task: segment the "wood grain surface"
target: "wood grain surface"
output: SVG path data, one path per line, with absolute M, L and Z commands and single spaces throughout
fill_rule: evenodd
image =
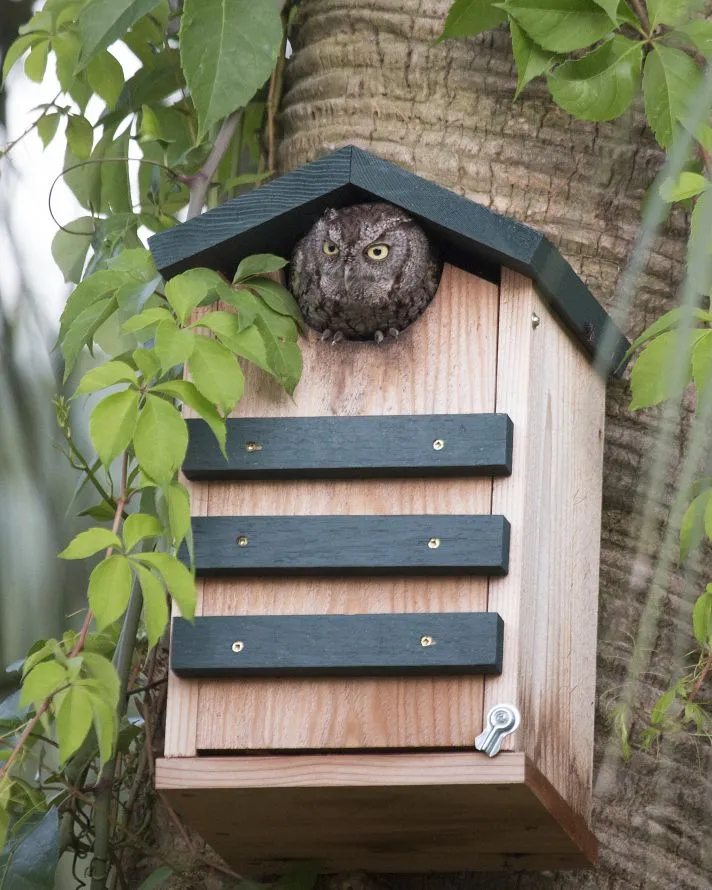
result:
M 508 416 L 492 414 L 452 415 L 436 414 L 404 416 L 281 418 L 233 418 L 227 421 L 226 459 L 207 424 L 201 420 L 188 420 L 189 444 L 183 468 L 186 477 L 195 481 L 225 480 L 350 478 L 385 477 L 501 476 L 510 474 L 513 428 Z
M 329 515 L 325 516 L 256 516 L 200 517 L 193 520 L 194 559 L 198 576 L 242 576 L 249 574 L 288 576 L 311 574 L 339 576 L 360 575 L 501 575 L 507 573 L 510 527 L 505 517 L 486 515 L 415 516 Z M 187 545 L 183 551 L 183 559 L 188 560 Z
M 246 391 L 238 415 L 278 417 L 491 413 L 494 409 L 497 337 L 498 287 L 446 266 L 438 293 L 425 314 L 396 341 L 380 345 L 360 343 L 323 344 L 313 332 L 304 344 L 304 375 L 293 400 L 260 370 L 248 367 Z M 482 677 L 433 678 L 353 678 L 210 680 L 199 682 L 199 718 L 195 742 L 197 751 L 225 750 L 441 747 L 468 747 L 482 727 Z M 486 611 L 488 579 L 463 576 L 447 578 L 298 578 L 286 580 L 254 577 L 204 580 L 203 615 L 340 614 L 403 612 L 473 612 Z M 467 478 L 226 483 L 193 483 L 192 491 L 208 487 L 206 515 L 331 515 L 484 514 L 491 513 L 492 479 Z M 185 746 L 171 744 L 169 750 L 190 753 Z
M 494 484 L 492 511 L 514 516 L 509 576 L 491 580 L 488 608 L 503 615 L 510 639 L 517 639 L 517 646 L 506 646 L 502 676 L 486 680 L 486 708 L 503 701 L 517 704 L 522 713 L 522 728 L 503 742 L 504 750 L 522 750 L 582 817 L 590 818 L 596 661 L 596 640 L 605 386 L 542 302 L 527 278 L 505 270 L 502 277 L 496 409 L 510 414 L 518 434 L 514 442 L 513 475 Z M 516 526 L 529 531 L 517 536 Z
M 341 615 L 222 616 L 198 617 L 193 622 L 174 618 L 171 651 L 171 669 L 180 676 L 207 677 L 430 676 L 498 673 L 501 668 L 504 626 L 499 616 L 491 612 L 461 613 Z
M 157 761 L 156 784 L 173 806 L 234 868 L 252 875 L 286 870 L 298 860 L 317 860 L 324 871 L 365 870 L 382 872 L 581 868 L 595 860 L 596 842 L 582 819 L 576 816 L 541 774 L 520 753 L 502 754 L 492 759 L 475 752 L 451 753 L 206 757 Z

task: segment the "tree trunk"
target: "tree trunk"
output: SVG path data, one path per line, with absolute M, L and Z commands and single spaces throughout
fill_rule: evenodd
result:
M 619 121 L 599 125 L 574 121 L 552 103 L 542 82 L 532 84 L 514 101 L 516 78 L 507 31 L 499 30 L 471 40 L 434 45 L 452 0 L 381 0 L 371 3 L 342 0 L 303 0 L 282 106 L 279 159 L 286 171 L 344 144 L 355 144 L 547 233 L 605 306 L 610 308 L 639 229 L 644 195 L 663 160 L 640 114 L 631 114 Z M 710 748 L 684 743 L 649 754 L 636 753 L 628 764 L 617 754 L 609 726 L 611 706 L 625 679 L 660 540 L 638 541 L 641 491 L 650 462 L 658 413 L 630 414 L 626 381 L 610 384 L 605 456 L 594 827 L 600 842 L 599 864 L 595 872 L 433 877 L 378 878 L 382 887 L 451 886 L 514 888 L 634 888 L 697 890 L 709 889 L 712 870 L 709 841 L 711 815 Z M 626 332 L 635 336 L 668 306 L 682 273 L 687 222 L 680 214 L 658 236 L 638 286 Z M 683 604 L 683 579 L 673 575 L 667 584 L 647 669 L 635 698 L 642 715 L 670 679 L 675 634 L 690 621 Z M 673 464 L 678 463 L 688 430 L 683 422 L 675 433 Z M 660 500 L 660 519 L 674 490 L 675 465 Z

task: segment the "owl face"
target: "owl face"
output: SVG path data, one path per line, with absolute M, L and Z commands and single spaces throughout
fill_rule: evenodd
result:
M 339 298 L 340 302 L 376 305 L 386 303 L 390 298 L 395 286 L 407 287 L 413 250 L 422 232 L 408 216 L 391 205 L 372 204 L 327 211 L 317 223 L 311 233 L 311 247 L 319 269 L 319 285 L 322 293 Z
M 396 337 L 424 311 L 437 289 L 441 267 L 434 248 L 419 225 L 398 207 L 382 202 L 327 210 L 295 247 L 290 267 L 290 286 L 308 325 L 327 336 L 331 334 L 343 339 L 375 339 L 381 342 L 385 332 Z

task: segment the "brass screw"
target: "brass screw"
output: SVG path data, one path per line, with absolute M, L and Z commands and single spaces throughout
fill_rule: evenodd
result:
M 432 537 L 428 540 L 427 545 L 429 549 L 435 549 L 439 548 L 441 542 L 439 538 L 435 537 Z
M 537 313 L 532 313 L 531 320 L 531 324 L 533 329 L 535 329 L 539 326 L 540 322 L 540 318 Z
M 422 647 L 429 647 L 435 644 L 436 641 L 430 635 L 425 635 L 420 638 L 420 643 Z
M 238 641 L 233 642 L 231 648 L 234 653 L 240 653 L 244 649 L 244 645 L 243 641 L 238 640 Z
M 251 452 L 256 452 L 261 451 L 263 446 L 257 442 L 251 441 L 246 443 L 245 447 L 246 451 Z
M 246 536 L 242 535 L 236 539 L 236 543 L 241 547 L 246 547 L 248 544 L 248 539 Z
M 445 445 L 445 441 L 442 439 L 437 439 L 433 441 L 432 446 L 434 450 L 439 451 L 443 449 Z

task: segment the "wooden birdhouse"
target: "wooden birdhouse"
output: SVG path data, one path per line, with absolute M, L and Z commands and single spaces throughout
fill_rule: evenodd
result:
M 313 331 L 303 340 L 304 372 L 293 399 L 254 366 L 247 369 L 246 393 L 229 425 L 226 462 L 201 421 L 193 419 L 185 472 L 192 494 L 199 601 L 196 622 L 173 621 L 165 755 L 157 764 L 156 782 L 175 810 L 237 870 L 247 873 L 279 872 L 299 860 L 319 860 L 324 870 L 421 871 L 580 868 L 594 861 L 596 844 L 590 827 L 605 376 L 619 365 L 628 344 L 575 273 L 542 234 L 358 149 L 348 146 L 150 240 L 154 258 L 166 278 L 195 266 L 209 266 L 232 278 L 239 260 L 256 252 L 286 256 L 325 209 L 372 201 L 388 201 L 412 215 L 437 245 L 445 263 L 438 292 L 424 314 L 395 341 L 328 344 Z

